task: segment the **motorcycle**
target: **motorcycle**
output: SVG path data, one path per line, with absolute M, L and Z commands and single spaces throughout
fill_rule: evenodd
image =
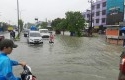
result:
M 21 74 L 21 80 L 38 80 L 35 78 L 37 77 L 33 75 L 31 71 L 31 67 L 27 65 L 26 64 L 23 68 L 23 72 Z

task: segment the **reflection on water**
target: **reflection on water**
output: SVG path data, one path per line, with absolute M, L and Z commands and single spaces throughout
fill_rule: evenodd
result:
M 117 79 L 118 73 L 119 56 L 121 52 L 121 46 L 111 45 L 106 43 L 105 41 L 98 37 L 91 38 L 87 37 L 72 37 L 68 36 L 56 35 L 54 44 L 49 44 L 49 41 L 45 39 L 43 45 L 29 45 L 27 44 L 25 39 L 21 39 L 25 41 L 22 43 L 21 41 L 16 43 L 20 46 L 12 53 L 11 57 L 19 60 L 23 60 L 27 62 L 32 68 L 33 69 L 33 73 L 37 76 L 38 80 L 113 80 Z M 17 72 L 15 73 L 18 74 L 19 72 L 20 71 L 16 69 Z M 18 54 L 15 53 L 18 51 Z M 25 55 L 22 54 L 26 53 L 25 54 Z
M 28 44 L 29 49 L 30 48 L 38 48 L 43 47 L 43 44 Z M 37 49 L 35 49 L 35 50 L 36 50 Z

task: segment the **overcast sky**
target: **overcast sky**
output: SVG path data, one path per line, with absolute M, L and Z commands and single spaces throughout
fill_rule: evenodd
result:
M 46 19 L 48 20 L 52 20 L 59 17 L 62 18 L 66 17 L 65 16 L 65 13 L 68 11 L 78 11 L 82 12 L 86 10 L 86 9 L 90 7 L 90 3 L 88 3 L 88 0 L 19 0 L 20 13 L 21 13 L 20 15 L 22 19 L 25 23 L 29 22 L 33 23 L 36 21 L 33 19 L 38 18 L 39 21 L 45 21 Z M 3 21 L 3 22 L 7 22 L 13 24 L 17 24 L 17 0 L 0 0 L 0 22 Z

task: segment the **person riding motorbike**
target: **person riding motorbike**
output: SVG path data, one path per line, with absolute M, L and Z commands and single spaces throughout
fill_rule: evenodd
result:
M 12 40 L 8 39 L 5 39 L 1 41 L 0 44 L 0 80 L 21 80 L 21 78 L 17 77 L 14 76 L 13 69 L 12 70 L 13 66 L 21 65 L 23 67 L 27 64 L 24 62 L 20 62 L 12 60 L 7 56 L 10 55 L 13 50 L 13 48 L 16 48 L 18 46 L 15 44 L 14 43 Z

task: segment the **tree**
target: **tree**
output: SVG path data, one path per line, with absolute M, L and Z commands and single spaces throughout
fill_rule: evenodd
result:
M 47 24 L 49 24 L 47 22 L 43 22 L 40 24 L 41 28 L 47 28 Z
M 24 23 L 20 18 L 19 23 L 20 28 L 19 26 L 20 29 L 17 30 L 21 30 L 19 31 L 21 32 L 23 28 L 23 23 Z
M 51 24 L 52 28 L 56 31 L 56 34 L 60 34 L 61 33 L 60 30 L 61 32 L 60 23 L 62 20 L 61 18 L 57 18 L 53 20 Z
M 59 27 L 62 32 L 63 30 L 63 36 L 64 34 L 64 33 L 67 29 L 67 20 L 63 18 L 62 20 L 61 18 L 61 21 L 58 26 Z
M 81 30 L 83 30 L 85 25 L 85 20 L 83 16 L 80 12 L 71 12 L 73 11 L 65 13 L 66 14 L 67 28 L 71 33 L 71 36 L 75 35 L 74 34 L 74 32 L 76 36 L 82 36 Z

